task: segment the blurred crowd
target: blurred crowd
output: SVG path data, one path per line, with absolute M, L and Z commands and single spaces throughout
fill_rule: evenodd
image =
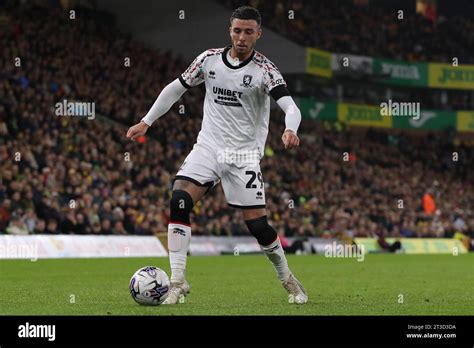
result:
M 150 129 L 150 135 L 138 142 L 130 142 L 125 136 L 127 128 L 140 120 L 165 84 L 177 77 L 189 63 L 168 53 L 153 50 L 118 33 L 111 17 L 103 13 L 78 8 L 76 20 L 69 20 L 66 11 L 50 7 L 14 6 L 0 14 L 0 158 L 0 233 L 23 234 L 154 234 L 166 231 L 169 217 L 168 204 L 173 177 L 195 141 L 200 128 L 204 91 L 201 87 L 190 90 L 171 110 Z M 301 145 L 297 150 L 283 150 L 280 138 L 284 128 L 284 115 L 276 108 L 272 113 L 266 155 L 261 164 L 266 190 L 269 221 L 281 235 L 337 237 L 373 236 L 440 237 L 458 234 L 474 236 L 474 182 L 470 171 L 474 158 L 474 144 L 463 141 L 455 134 L 438 133 L 424 136 L 368 130 L 346 130 L 343 125 L 332 125 L 303 121 L 300 129 Z M 195 206 L 192 216 L 192 230 L 195 235 L 249 235 L 241 213 L 227 206 L 222 190 L 219 185 Z M 54 104 L 64 99 L 94 102 L 96 112 L 106 117 L 87 118 L 55 115 Z M 428 192 L 436 203 L 436 210 L 427 214 L 422 207 L 422 196 Z M 15 57 L 21 57 L 21 66 L 15 66 Z M 124 65 L 124 57 L 130 57 L 130 66 Z M 453 161 L 453 152 L 458 153 L 458 161 Z M 183 105 L 185 112 L 181 115 L 179 105 Z
M 265 26 L 304 46 L 315 47 L 335 53 L 344 53 L 411 61 L 427 61 L 452 63 L 453 57 L 458 57 L 460 64 L 474 64 L 474 22 L 471 16 L 459 16 L 447 18 L 441 15 L 428 19 L 414 11 L 415 3 L 411 11 L 404 9 L 400 19 L 399 7 L 381 2 L 341 0 L 322 1 L 302 0 L 275 1 L 263 0 L 218 0 L 231 9 L 244 5 L 249 5 L 259 9 Z M 293 15 L 288 11 L 293 11 Z

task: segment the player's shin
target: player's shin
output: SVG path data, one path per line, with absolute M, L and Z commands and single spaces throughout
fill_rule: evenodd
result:
M 286 282 L 290 276 L 290 272 L 285 254 L 278 237 L 277 236 L 274 242 L 266 246 L 261 246 L 262 251 L 264 252 L 273 265 L 277 273 L 278 277 L 282 282 Z
M 185 190 L 174 190 L 170 202 L 170 219 L 168 227 L 168 246 L 171 271 L 171 283 L 181 283 L 184 279 L 184 273 L 186 268 L 187 254 L 189 247 L 191 236 L 190 218 L 189 217 L 193 205 L 193 201 L 190 195 Z
M 275 230 L 268 224 L 266 215 L 259 218 L 246 221 L 247 226 L 252 235 L 256 238 L 262 250 L 273 265 L 277 273 L 278 277 L 282 282 L 286 282 L 290 275 L 289 266 L 279 239 Z

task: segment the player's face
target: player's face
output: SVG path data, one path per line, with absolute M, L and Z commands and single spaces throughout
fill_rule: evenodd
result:
M 258 24 L 256 20 L 251 20 L 233 19 L 230 28 L 230 34 L 233 48 L 239 57 L 244 57 L 251 53 L 255 46 L 258 39 L 260 38 L 262 31 Z

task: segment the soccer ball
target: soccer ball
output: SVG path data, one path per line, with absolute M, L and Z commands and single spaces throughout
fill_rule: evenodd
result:
M 138 304 L 142 305 L 153 306 L 160 305 L 165 299 L 170 288 L 170 281 L 168 276 L 162 269 L 152 266 L 148 266 L 137 270 L 130 280 L 129 288 L 131 296 Z

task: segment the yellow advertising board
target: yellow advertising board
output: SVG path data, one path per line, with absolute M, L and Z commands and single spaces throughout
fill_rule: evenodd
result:
M 393 117 L 389 116 L 382 116 L 380 113 L 381 108 L 378 106 L 372 106 L 366 105 L 354 104 L 338 103 L 338 120 L 349 125 L 374 127 L 391 128 L 392 126 Z
M 409 254 L 455 254 L 468 253 L 465 247 L 458 239 L 438 238 L 403 238 L 397 239 L 391 238 L 387 238 L 387 243 L 392 243 L 399 239 L 401 243 L 404 253 Z M 358 245 L 364 245 L 365 253 L 376 251 L 380 251 L 381 249 L 378 244 L 376 239 L 372 238 L 356 238 L 355 241 Z
M 312 48 L 307 48 L 306 57 L 306 61 L 307 73 L 328 78 L 332 78 L 332 66 L 331 68 L 332 60 L 332 53 L 323 50 Z
M 472 111 L 460 111 L 458 112 L 457 113 L 457 120 L 456 127 L 458 131 L 473 132 L 474 132 L 474 112 Z
M 431 87 L 470 90 L 470 89 L 474 90 L 474 65 L 461 65 L 455 66 L 448 64 L 429 63 L 428 70 L 428 86 Z

